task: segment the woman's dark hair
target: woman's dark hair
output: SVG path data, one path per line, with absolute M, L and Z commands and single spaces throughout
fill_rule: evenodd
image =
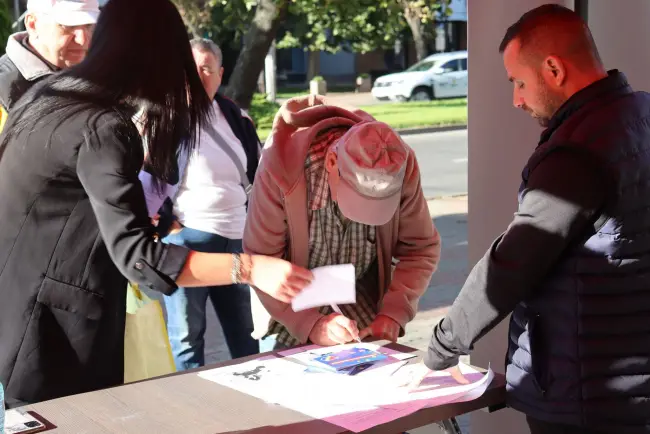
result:
M 147 168 L 160 180 L 175 180 L 177 151 L 194 149 L 197 139 L 198 129 L 208 120 L 211 104 L 199 78 L 185 26 L 177 9 L 169 0 L 110 0 L 103 8 L 93 34 L 89 50 L 84 61 L 51 78 L 33 94 L 28 103 L 21 104 L 6 136 L 15 134 L 25 129 L 36 130 L 37 123 L 49 114 L 54 112 L 56 121 L 60 122 L 90 107 L 100 106 L 109 110 L 118 109 L 126 104 L 131 107 L 131 115 L 143 105 L 145 121 L 142 135 L 148 146 Z

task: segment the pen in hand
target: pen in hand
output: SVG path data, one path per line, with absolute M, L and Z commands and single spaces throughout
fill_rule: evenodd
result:
M 339 305 L 333 304 L 330 305 L 333 311 L 341 315 L 344 315 L 338 306 Z M 357 333 L 357 336 L 353 338 L 356 342 L 361 343 L 361 340 Z

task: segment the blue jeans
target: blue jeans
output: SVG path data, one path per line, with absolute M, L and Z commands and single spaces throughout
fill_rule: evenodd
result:
M 277 334 L 275 335 L 266 336 L 259 341 L 259 345 L 260 353 L 279 351 L 290 349 L 285 345 L 277 342 Z
M 249 287 L 245 284 L 194 288 L 180 288 L 170 296 L 164 296 L 168 319 L 168 333 L 176 366 L 179 371 L 205 365 L 205 355 L 206 305 L 209 297 L 220 321 L 231 356 L 237 358 L 259 353 L 259 342 L 251 337 L 253 326 Z M 166 237 L 163 242 L 184 246 L 200 252 L 213 253 L 240 253 L 242 249 L 242 241 L 229 239 L 213 234 L 189 228 L 183 228 L 180 232 Z

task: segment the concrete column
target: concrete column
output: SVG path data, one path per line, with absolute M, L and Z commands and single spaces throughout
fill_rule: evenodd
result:
M 550 1 L 546 0 L 468 0 L 469 115 L 468 135 L 469 145 L 469 213 L 468 228 L 470 265 L 475 264 L 483 255 L 494 239 L 505 230 L 511 220 L 517 205 L 517 193 L 521 178 L 521 170 L 537 144 L 541 130 L 537 123 L 522 111 L 514 108 L 512 104 L 512 85 L 508 82 L 498 47 L 508 27 L 527 11 Z M 520 434 L 528 432 L 523 415 L 510 410 L 501 410 L 492 414 L 478 412 L 471 416 L 471 434 Z M 489 363 L 495 371 L 503 372 L 507 338 L 507 320 L 480 341 L 472 354 L 471 360 L 473 364 L 487 367 Z M 572 9 L 573 0 L 555 1 Z
M 600 0 L 588 0 L 588 21 L 603 61 L 608 69 L 618 69 L 625 73 L 632 86 L 638 90 L 650 91 L 650 58 L 647 54 L 647 50 L 650 43 L 650 27 L 647 22 L 650 17 L 650 0 L 628 0 L 622 1 Z

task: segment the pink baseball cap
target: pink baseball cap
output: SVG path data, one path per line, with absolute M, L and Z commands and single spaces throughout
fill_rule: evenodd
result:
M 346 218 L 361 223 L 374 226 L 381 226 L 391 220 L 399 207 L 407 160 L 410 151 L 408 147 L 394 130 L 385 123 L 374 121 L 356 124 L 333 145 L 333 150 L 337 155 L 337 163 L 340 176 L 337 191 L 337 200 L 340 211 Z
M 27 5 L 27 11 L 31 12 L 42 13 L 50 17 L 57 23 L 66 26 L 76 26 L 92 24 L 96 23 L 100 13 L 98 0 L 28 0 Z

